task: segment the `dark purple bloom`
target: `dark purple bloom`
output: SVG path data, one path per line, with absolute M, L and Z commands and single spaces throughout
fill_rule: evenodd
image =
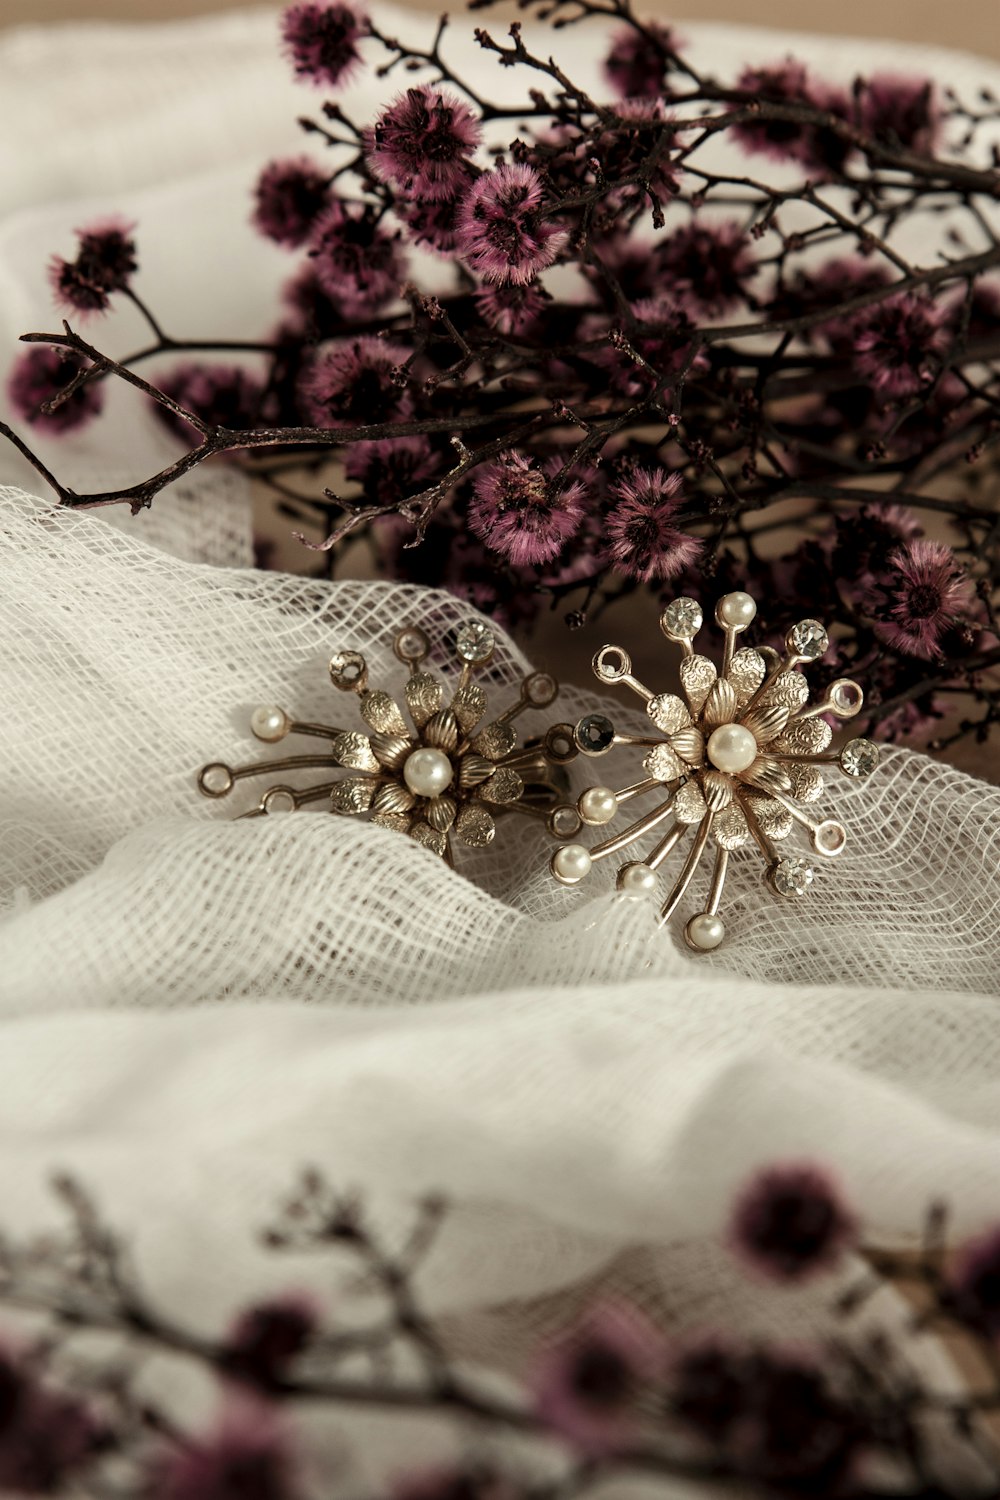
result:
M 417 435 L 391 439 L 357 442 L 349 446 L 344 461 L 345 473 L 349 479 L 360 484 L 366 500 L 372 505 L 391 506 L 419 493 L 440 473 L 441 461 L 425 436 Z
M 366 31 L 364 14 L 344 0 L 335 3 L 293 5 L 283 14 L 281 26 L 283 42 L 298 77 L 317 85 L 336 85 L 347 80 L 360 62 L 358 43 Z
M 774 1485 L 795 1487 L 795 1493 L 833 1491 L 859 1456 L 865 1429 L 857 1413 L 832 1388 L 822 1369 L 806 1354 L 771 1350 L 747 1356 L 743 1405 L 738 1416 L 727 1432 L 724 1451 L 735 1468 L 752 1477 Z
M 824 174 L 842 167 L 851 147 L 835 130 L 822 124 L 791 119 L 762 119 L 745 121 L 732 127 L 732 133 L 747 152 L 758 152 L 779 160 L 795 160 L 811 171 Z M 808 107 L 846 119 L 849 114 L 848 100 L 843 93 L 812 81 L 805 66 L 790 57 L 772 67 L 751 67 L 744 70 L 737 82 L 737 88 L 761 103 Z
M 402 419 L 413 407 L 407 391 L 393 378 L 395 371 L 407 361 L 410 353 L 404 348 L 367 334 L 353 340 L 343 340 L 326 348 L 304 374 L 301 390 L 304 405 L 312 421 L 318 426 L 351 426 L 376 424 Z
M 261 234 L 284 246 L 297 247 L 306 240 L 319 214 L 328 206 L 330 199 L 330 177 L 306 157 L 274 162 L 265 167 L 255 187 L 255 206 L 251 221 Z
M 709 315 L 725 312 L 745 299 L 748 284 L 756 274 L 756 265 L 741 225 L 734 221 L 710 223 L 694 220 L 657 243 L 656 254 L 657 268 L 666 279 L 666 287 L 673 300 L 688 300 Z
M 750 1267 L 771 1279 L 796 1283 L 832 1268 L 856 1237 L 856 1223 L 829 1174 L 807 1163 L 773 1166 L 760 1172 L 738 1197 L 729 1229 L 730 1246 Z
M 565 233 L 542 217 L 543 190 L 540 177 L 532 167 L 521 164 L 503 164 L 482 174 L 464 198 L 459 219 L 459 245 L 462 256 L 484 281 L 500 284 L 529 282 L 543 269 L 552 264 L 565 241 Z
M 298 273 L 283 287 L 282 298 L 291 313 L 290 327 L 285 331 L 295 337 L 300 336 L 309 342 L 318 343 L 344 331 L 345 318 L 338 306 L 329 298 L 317 279 L 312 262 L 308 260 Z
M 253 1384 L 266 1386 L 282 1375 L 293 1360 L 306 1346 L 318 1327 L 318 1315 L 314 1301 L 306 1295 L 288 1295 L 250 1307 L 238 1317 L 226 1340 L 226 1362 L 230 1372 Z
M 1000 1227 L 994 1226 L 960 1249 L 948 1278 L 950 1303 L 959 1317 L 987 1339 L 1000 1340 Z
M 315 222 L 310 240 L 310 254 L 317 282 L 333 303 L 349 318 L 367 316 L 379 310 L 397 294 L 405 276 L 405 259 L 400 246 L 398 233 L 392 234 L 381 228 L 375 212 L 370 206 L 334 200 Z
M 903 507 L 890 504 L 880 505 L 862 506 L 852 512 L 835 514 L 832 519 L 832 529 L 824 548 L 834 577 L 856 583 L 882 577 L 890 566 L 890 558 L 902 545 L 916 539 L 921 533 L 920 525 L 913 513 Z
M 818 313 L 826 308 L 833 310 L 855 298 L 889 285 L 890 275 L 885 264 L 877 259 L 845 256 L 835 258 L 822 264 L 816 271 L 800 273 L 770 310 L 772 316 L 795 316 Z M 806 338 L 822 337 L 834 352 L 847 354 L 853 350 L 858 314 L 833 314 L 803 333 Z
M 405 226 L 409 237 L 415 244 L 447 259 L 454 259 L 458 256 L 459 232 L 458 226 L 462 199 L 457 197 L 440 200 L 397 199 L 393 209 Z
M 544 311 L 547 298 L 545 293 L 536 282 L 482 287 L 475 294 L 476 307 L 484 321 L 489 327 L 507 335 L 519 336 L 534 330 Z
M 542 469 L 532 458 L 508 449 L 493 460 L 478 467 L 473 478 L 474 497 L 469 506 L 469 521 L 472 531 L 492 549 L 507 557 L 514 566 L 534 566 L 554 559 L 582 522 L 587 486 L 579 477 L 565 476 L 565 483 L 557 478 L 561 467 L 558 460 Z
M 16 1358 L 7 1351 L 0 1350 L 0 1492 L 7 1494 L 53 1494 L 94 1457 L 102 1442 L 102 1431 L 90 1411 L 76 1399 L 41 1384 L 35 1373 L 19 1368 Z
M 678 472 L 669 473 L 662 468 L 637 467 L 610 487 L 612 506 L 606 521 L 605 531 L 611 563 L 627 576 L 646 582 L 673 578 L 694 561 L 702 548 L 703 542 L 686 534 L 676 526 L 676 514 L 681 498 L 682 479 Z
M 678 52 L 678 41 L 671 27 L 654 22 L 646 22 L 641 32 L 631 26 L 621 28 L 615 32 L 611 48 L 604 62 L 604 74 L 621 98 L 658 98 L 665 93 L 665 76 L 674 65 L 671 54 Z
M 900 399 L 914 394 L 933 380 L 947 347 L 946 310 L 925 296 L 913 293 L 903 293 L 875 304 L 858 315 L 853 324 L 853 337 L 858 371 L 880 395 L 888 399 Z
M 917 538 L 890 554 L 886 574 L 882 582 L 883 607 L 876 631 L 894 650 L 926 660 L 938 659 L 942 654 L 942 638 L 960 619 L 967 601 L 967 580 L 952 550 L 942 543 Z
M 631 396 L 646 394 L 655 378 L 670 388 L 682 374 L 694 375 L 706 370 L 708 362 L 703 350 L 692 356 L 692 343 L 695 327 L 686 311 L 666 297 L 641 299 L 633 304 L 636 326 L 612 333 L 607 319 L 592 314 L 580 322 L 579 337 L 596 345 L 587 351 L 588 357 L 607 370 L 615 388 Z M 616 334 L 621 334 L 646 363 L 638 363 L 629 352 L 613 341 Z
M 90 280 L 77 261 L 68 261 L 55 255 L 49 263 L 49 280 L 57 305 L 74 311 L 85 317 L 92 313 L 106 311 L 110 304 L 108 293 L 103 287 Z
M 150 1500 L 291 1500 L 300 1493 L 290 1448 L 285 1435 L 268 1409 L 259 1403 L 234 1403 L 224 1413 L 213 1431 L 166 1454 L 154 1467 L 149 1486 Z
M 21 354 L 13 366 L 8 383 L 8 395 L 12 406 L 23 419 L 40 429 L 55 434 L 61 434 L 79 427 L 101 411 L 103 404 L 103 391 L 99 381 L 89 381 L 51 413 L 42 412 L 41 405 L 67 386 L 73 378 L 87 363 L 80 355 L 51 346 L 31 345 Z
M 857 94 L 861 127 L 883 144 L 899 145 L 906 149 L 928 154 L 933 150 L 940 128 L 941 116 L 931 79 L 909 77 L 887 73 L 880 73 L 858 83 Z
M 425 85 L 408 89 L 380 114 L 369 137 L 368 161 L 376 175 L 410 197 L 431 201 L 451 199 L 469 184 L 469 159 L 479 142 L 482 130 L 476 114 L 457 96 L 439 87 Z
M 584 1453 L 596 1458 L 614 1452 L 629 1441 L 635 1422 L 637 1400 L 660 1373 L 664 1352 L 663 1337 L 638 1308 L 626 1302 L 608 1302 L 594 1309 L 579 1325 L 548 1346 L 534 1377 L 536 1407 L 542 1419 Z
M 192 362 L 181 364 L 157 379 L 158 388 L 184 408 L 212 425 L 243 431 L 252 428 L 259 419 L 263 390 L 260 380 L 246 369 L 236 365 Z M 193 436 L 195 429 L 157 402 L 154 409 L 160 421 L 187 441 Z
M 704 1338 L 680 1351 L 674 1361 L 670 1390 L 670 1406 L 672 1411 L 699 1435 L 716 1446 L 727 1437 L 746 1402 L 747 1363 L 745 1354 L 716 1338 Z
M 392 1487 L 393 1500 L 518 1500 L 519 1491 L 510 1480 L 487 1467 L 464 1467 L 460 1468 L 434 1468 L 407 1475 Z
M 77 231 L 78 249 L 76 258 L 71 262 L 57 256 L 52 259 L 49 270 L 50 281 L 57 302 L 84 315 L 108 309 L 110 293 L 126 289 L 131 276 L 137 269 L 136 246 L 132 237 L 135 226 L 113 217 Z

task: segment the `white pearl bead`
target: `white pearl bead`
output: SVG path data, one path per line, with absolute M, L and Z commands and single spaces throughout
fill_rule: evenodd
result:
M 585 847 L 579 844 L 567 844 L 558 850 L 552 857 L 552 869 L 557 878 L 565 884 L 575 884 L 589 874 L 592 864 L 590 853 Z
M 717 727 L 709 737 L 706 748 L 709 759 L 718 770 L 728 773 L 737 773 L 748 769 L 757 757 L 758 747 L 753 733 L 744 726 L 734 723 Z
M 716 617 L 717 623 L 739 632 L 745 630 L 753 621 L 757 612 L 756 603 L 750 595 L 744 592 L 738 591 L 725 595 L 716 605 Z
M 251 715 L 250 726 L 255 737 L 264 741 L 275 741 L 283 738 L 287 731 L 288 721 L 287 716 L 281 708 L 271 705 L 257 706 Z
M 412 752 L 404 763 L 403 774 L 407 787 L 416 796 L 432 798 L 438 796 L 451 783 L 454 774 L 451 762 L 445 753 L 436 748 L 424 747 Z
M 597 786 L 586 789 L 579 798 L 578 807 L 580 815 L 586 823 L 598 825 L 607 823 L 614 818 L 618 810 L 618 800 L 614 792 L 607 787 Z
M 685 937 L 690 946 L 700 951 L 711 951 L 720 945 L 725 936 L 725 925 L 719 916 L 707 913 L 701 913 L 691 918 L 685 928 Z
M 617 888 L 628 895 L 636 896 L 648 893 L 656 889 L 657 873 L 647 863 L 635 862 L 622 867 L 617 876 Z

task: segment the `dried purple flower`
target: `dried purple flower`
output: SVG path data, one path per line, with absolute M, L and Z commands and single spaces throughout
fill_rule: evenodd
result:
M 1000 1340 L 1000 1226 L 995 1225 L 961 1247 L 948 1276 L 948 1292 L 950 1304 L 959 1317 L 987 1339 Z
M 482 287 L 475 294 L 476 307 L 484 322 L 490 327 L 506 335 L 519 336 L 534 330 L 544 311 L 547 299 L 545 292 L 537 282 Z
M 730 1248 L 752 1268 L 770 1279 L 795 1283 L 832 1268 L 856 1237 L 856 1223 L 829 1174 L 810 1164 L 790 1164 L 764 1168 L 737 1198 L 729 1230 Z
M 913 293 L 903 293 L 876 304 L 859 315 L 853 326 L 856 368 L 880 395 L 888 399 L 900 399 L 914 394 L 933 380 L 947 346 L 946 309 L 924 296 Z
M 864 1426 L 857 1413 L 833 1390 L 821 1367 L 805 1353 L 770 1350 L 747 1357 L 745 1399 L 739 1416 L 727 1433 L 724 1452 L 734 1467 L 752 1477 L 774 1485 L 795 1486 L 795 1493 L 827 1493 L 835 1490 L 858 1457 L 864 1438 Z
M 158 378 L 158 388 L 180 405 L 210 424 L 241 431 L 251 429 L 259 420 L 263 388 L 257 376 L 237 365 L 192 362 L 183 363 Z M 157 402 L 153 408 L 159 420 L 171 430 L 187 440 L 191 438 L 194 429 Z
M 416 435 L 390 439 L 356 442 L 348 449 L 344 462 L 346 477 L 361 485 L 367 502 L 374 505 L 392 506 L 420 492 L 440 473 L 441 459 L 425 436 Z
M 291 1294 L 251 1306 L 237 1318 L 225 1342 L 227 1368 L 235 1375 L 255 1385 L 267 1386 L 284 1373 L 290 1363 L 302 1352 L 317 1329 L 319 1318 L 314 1300 L 306 1295 Z
M 297 77 L 319 86 L 339 84 L 347 80 L 361 61 L 357 43 L 366 31 L 364 14 L 344 0 L 335 3 L 293 5 L 283 13 L 281 25 L 283 41 Z
M 672 28 L 650 20 L 641 29 L 631 26 L 619 28 L 614 34 L 612 45 L 603 65 L 605 77 L 621 98 L 659 98 L 666 92 L 665 77 L 674 65 L 671 57 L 679 51 L 678 40 Z
M 688 299 L 699 309 L 709 314 L 720 314 L 745 300 L 748 284 L 755 276 L 757 268 L 742 227 L 735 221 L 709 223 L 696 219 L 658 242 L 656 250 L 657 271 L 666 278 L 672 298 Z
M 410 358 L 405 348 L 367 334 L 353 340 L 343 340 L 327 347 L 306 371 L 301 382 L 301 394 L 305 408 L 316 425 L 355 426 L 401 420 L 412 408 L 412 401 L 405 389 L 393 379 L 396 370 Z
M 14 410 L 25 420 L 39 429 L 54 434 L 63 434 L 81 426 L 100 412 L 103 406 L 103 389 L 97 380 L 87 382 L 52 412 L 41 411 L 42 404 L 66 387 L 87 362 L 75 353 L 44 345 L 32 345 L 24 351 L 14 363 L 8 381 L 8 396 Z
M 856 583 L 882 577 L 890 565 L 890 558 L 900 546 L 920 536 L 922 528 L 913 513 L 900 505 L 866 505 L 848 513 L 837 513 L 832 517 L 831 530 L 824 552 L 829 557 L 829 565 L 834 577 Z
M 681 497 L 682 478 L 678 472 L 669 473 L 661 467 L 652 468 L 636 467 L 609 488 L 614 502 L 608 515 L 605 528 L 611 562 L 627 576 L 646 582 L 669 580 L 693 563 L 703 546 L 701 541 L 687 535 L 676 526 L 675 521 Z
M 587 486 L 582 478 L 566 476 L 565 482 L 560 480 L 561 466 L 558 459 L 540 468 L 532 458 L 508 449 L 495 459 L 480 466 L 473 476 L 474 497 L 469 506 L 469 523 L 473 532 L 493 550 L 502 554 L 515 566 L 532 567 L 555 558 L 567 541 L 575 534 L 583 517 Z
M 413 242 L 442 257 L 452 259 L 457 258 L 459 237 L 458 223 L 462 200 L 461 196 L 433 201 L 396 199 L 394 210 L 405 226 L 409 237 Z
M 883 615 L 876 627 L 876 633 L 897 651 L 925 660 L 940 659 L 942 638 L 960 619 L 967 600 L 967 583 L 965 575 L 951 549 L 942 543 L 917 538 L 891 553 L 881 587 L 883 598 Z
M 261 234 L 285 246 L 296 247 L 304 243 L 319 215 L 330 202 L 330 177 L 306 157 L 299 157 L 295 159 L 271 162 L 262 172 L 254 189 L 255 203 L 252 222 Z
M 670 1407 L 674 1414 L 715 1447 L 727 1437 L 746 1402 L 747 1363 L 745 1355 L 717 1338 L 705 1337 L 681 1350 L 674 1359 L 670 1390 Z
M 308 260 L 298 273 L 283 287 L 282 298 L 291 313 L 289 332 L 293 337 L 301 337 L 308 342 L 318 343 L 344 331 L 345 318 L 338 306 L 329 298 L 317 279 L 312 262 Z
M 484 281 L 500 284 L 510 283 L 525 284 L 553 262 L 565 242 L 565 233 L 542 217 L 543 190 L 541 180 L 535 169 L 523 164 L 503 164 L 482 174 L 463 199 L 459 219 L 459 245 L 462 256 Z
M 58 256 L 54 256 L 49 263 L 49 280 L 57 305 L 74 311 L 85 318 L 93 313 L 106 311 L 111 303 L 106 290 L 89 279 L 77 261 L 69 262 Z
M 291 1451 L 286 1436 L 267 1407 L 258 1402 L 241 1401 L 226 1408 L 213 1431 L 166 1454 L 154 1466 L 149 1485 L 150 1500 L 291 1500 L 299 1493 Z
M 405 258 L 400 247 L 398 233 L 392 235 L 381 228 L 376 211 L 369 205 L 347 203 L 339 199 L 333 201 L 315 221 L 310 239 L 310 254 L 317 282 L 333 303 L 349 318 L 367 316 L 379 310 L 397 294 L 405 276 Z
M 824 174 L 840 169 L 851 149 L 850 144 L 830 128 L 808 122 L 782 119 L 747 120 L 731 127 L 733 135 L 746 151 L 762 153 L 776 160 L 795 160 L 811 171 Z M 737 88 L 763 103 L 807 106 L 846 119 L 850 113 L 848 99 L 842 92 L 812 81 L 805 66 L 791 57 L 771 67 L 751 67 L 744 70 L 737 81 Z
M 469 159 L 482 137 L 480 122 L 469 106 L 449 91 L 429 85 L 410 88 L 379 114 L 369 138 L 368 162 L 376 176 L 393 184 L 397 190 L 413 198 L 434 201 L 453 198 L 468 185 L 470 174 Z
M 658 1376 L 664 1355 L 664 1340 L 638 1307 L 621 1301 L 600 1304 L 578 1325 L 548 1347 L 535 1374 L 535 1396 L 538 1413 L 548 1425 L 568 1439 L 580 1452 L 596 1458 L 613 1452 L 629 1441 L 635 1422 L 637 1398 Z
M 880 73 L 858 83 L 857 94 L 861 126 L 877 140 L 910 150 L 928 154 L 934 149 L 940 130 L 941 114 L 931 79 L 907 77 L 890 73 Z
M 109 293 L 126 289 L 130 278 L 137 268 L 136 247 L 132 235 L 135 227 L 115 217 L 76 231 L 78 239 L 78 254 L 72 263 L 56 255 L 49 264 L 49 279 L 57 302 L 85 316 L 106 310 L 109 304 Z
M 16 1357 L 8 1350 L 0 1349 L 0 1490 L 4 1494 L 50 1494 L 62 1489 L 63 1485 L 94 1457 L 102 1441 L 102 1431 L 91 1412 L 77 1399 L 42 1385 L 34 1373 L 20 1368 Z

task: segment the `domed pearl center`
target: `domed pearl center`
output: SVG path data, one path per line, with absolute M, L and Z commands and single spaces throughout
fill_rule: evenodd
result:
M 441 794 L 451 783 L 454 773 L 452 765 L 447 755 L 441 750 L 429 746 L 412 751 L 403 765 L 403 776 L 409 790 L 416 796 L 433 798 Z
M 720 726 L 713 731 L 708 740 L 706 749 L 709 760 L 720 771 L 728 773 L 739 773 L 749 768 L 757 757 L 758 747 L 753 733 L 742 725 L 731 723 Z

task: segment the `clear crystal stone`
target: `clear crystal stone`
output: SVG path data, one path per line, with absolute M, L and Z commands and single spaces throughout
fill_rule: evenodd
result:
M 523 684 L 524 697 L 535 707 L 545 707 L 552 703 L 558 692 L 558 685 L 553 677 L 543 672 L 537 672 L 528 677 Z
M 789 857 L 777 862 L 771 873 L 771 884 L 779 895 L 790 898 L 804 895 L 814 878 L 814 871 L 803 857 Z
M 663 632 L 668 638 L 679 641 L 692 639 L 702 627 L 703 619 L 702 609 L 694 599 L 682 597 L 672 601 L 662 612 L 660 621 Z
M 201 789 L 209 796 L 223 796 L 232 788 L 233 780 L 229 767 L 222 763 L 213 763 L 203 768 L 199 778 Z
M 829 645 L 829 637 L 823 625 L 816 620 L 806 619 L 793 626 L 787 633 L 786 644 L 790 652 L 801 659 L 812 661 L 823 656 Z
M 610 720 L 603 715 L 593 714 L 581 718 L 574 731 L 577 745 L 584 753 L 599 754 L 608 749 L 613 743 L 615 732 L 614 727 Z
M 456 635 L 455 648 L 459 658 L 471 664 L 482 664 L 489 660 L 495 648 L 495 637 L 487 626 L 480 622 L 471 622 L 460 628 Z
M 866 738 L 855 738 L 844 745 L 840 752 L 839 760 L 841 768 L 849 775 L 858 778 L 863 778 L 872 774 L 878 767 L 880 760 L 879 746 Z
M 568 805 L 563 805 L 555 807 L 548 818 L 551 831 L 555 836 L 562 838 L 571 837 L 580 831 L 582 820 L 578 811 L 575 807 Z
M 398 657 L 403 661 L 409 663 L 422 661 L 429 653 L 430 647 L 429 640 L 423 631 L 416 627 L 410 627 L 400 632 L 395 641 L 395 650 Z
M 289 789 L 280 787 L 273 789 L 267 793 L 263 801 L 265 812 L 270 815 L 287 813 L 295 810 L 295 801 L 293 793 Z

